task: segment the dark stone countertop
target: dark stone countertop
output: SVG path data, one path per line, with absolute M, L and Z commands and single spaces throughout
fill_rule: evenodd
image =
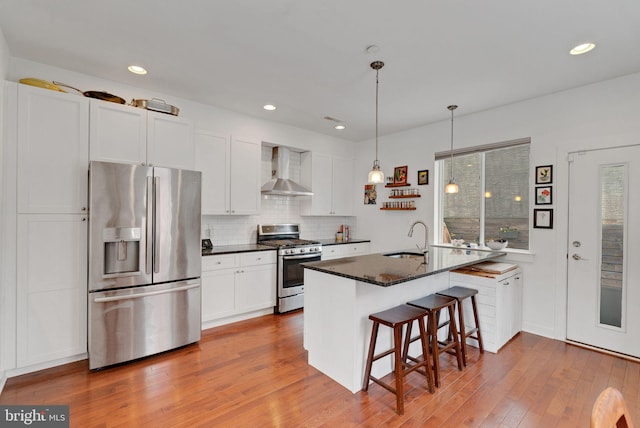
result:
M 314 270 L 381 286 L 391 286 L 423 277 L 459 268 L 506 255 L 506 252 L 435 247 L 430 247 L 429 264 L 424 264 L 422 259 L 408 258 L 393 258 L 385 256 L 381 253 L 350 257 L 326 261 L 304 263 L 303 267 Z M 415 250 L 409 250 L 405 252 L 415 253 Z M 384 253 L 389 254 L 394 252 Z
M 368 239 L 363 239 L 351 238 L 350 240 L 346 241 L 336 241 L 335 238 L 331 238 L 327 239 L 318 239 L 316 240 L 324 246 L 338 245 L 349 244 L 363 243 L 368 242 L 372 242 Z
M 239 245 L 234 245 L 214 246 L 213 249 L 207 250 L 202 250 L 202 256 L 218 255 L 234 253 L 250 252 L 261 251 L 276 251 L 276 248 L 269 246 L 254 244 L 241 244 Z

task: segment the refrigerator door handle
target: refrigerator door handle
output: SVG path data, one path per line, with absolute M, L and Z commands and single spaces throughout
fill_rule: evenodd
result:
M 144 293 L 120 296 L 115 296 L 95 298 L 94 301 L 96 303 L 102 303 L 116 301 L 135 299 L 164 294 L 178 292 L 200 287 L 200 284 L 198 283 L 170 289 L 157 291 L 152 291 Z
M 154 207 L 152 206 L 153 200 L 153 186 L 152 177 L 147 177 L 146 200 L 146 243 L 145 266 L 145 270 L 146 274 L 151 274 L 151 267 L 153 262 L 152 253 L 152 248 L 153 242 L 152 238 L 153 234 L 153 215 Z
M 159 232 L 161 227 L 160 222 L 160 216 L 158 212 L 158 207 L 160 207 L 160 177 L 156 176 L 154 178 L 154 202 L 153 218 L 154 224 L 153 255 L 153 259 L 154 273 L 160 273 L 160 264 L 159 255 L 157 251 L 159 244 L 160 234 Z

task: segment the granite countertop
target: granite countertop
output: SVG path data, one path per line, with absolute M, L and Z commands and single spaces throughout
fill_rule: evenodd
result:
M 275 251 L 276 249 L 274 247 L 256 244 L 241 244 L 239 245 L 233 245 L 215 246 L 209 250 L 202 250 L 202 256 L 219 255 L 223 254 L 236 253 L 246 252 L 265 251 Z
M 336 245 L 349 244 L 361 243 L 368 242 L 372 242 L 368 239 L 362 239 L 352 238 L 347 241 L 336 241 L 335 238 L 331 238 L 327 239 L 319 239 L 315 240 L 317 241 L 324 246 Z
M 381 253 L 344 258 L 326 261 L 303 263 L 305 268 L 352 279 L 381 286 L 391 286 L 423 277 L 447 271 L 503 256 L 506 252 L 435 247 L 430 247 L 429 264 L 424 264 L 422 258 L 394 258 L 385 256 Z M 407 252 L 415 253 L 415 250 L 408 250 Z

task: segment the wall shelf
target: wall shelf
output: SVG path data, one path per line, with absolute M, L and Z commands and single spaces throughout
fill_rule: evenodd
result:
M 412 210 L 416 210 L 416 208 L 415 207 L 411 208 L 386 208 L 382 207 L 384 208 L 380 208 L 380 210 L 392 210 L 401 211 L 408 210 L 406 211 Z
M 415 195 L 405 195 L 389 196 L 390 199 L 398 199 L 415 198 L 420 198 L 421 196 L 422 195 L 417 195 L 413 194 Z
M 408 184 L 386 184 L 385 187 L 386 188 L 403 187 L 407 187 L 412 185 L 410 184 L 406 183 Z

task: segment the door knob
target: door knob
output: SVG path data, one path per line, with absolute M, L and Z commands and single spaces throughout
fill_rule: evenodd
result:
M 578 241 L 573 241 L 572 244 L 574 247 L 580 247 L 581 245 L 582 244 Z
M 574 253 L 572 256 L 573 259 L 576 260 L 586 260 L 584 259 L 579 255 Z

